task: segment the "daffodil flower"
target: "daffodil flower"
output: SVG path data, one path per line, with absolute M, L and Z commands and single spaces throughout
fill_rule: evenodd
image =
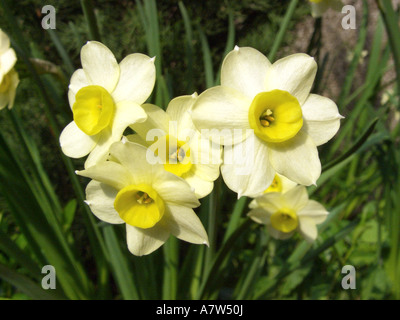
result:
M 257 50 L 247 47 L 240 48 L 236 46 L 224 59 L 221 72 L 221 85 L 209 89 L 200 94 L 193 108 L 192 117 L 195 126 L 200 130 L 206 128 L 219 130 L 220 136 L 209 135 L 211 139 L 224 145 L 224 162 L 220 169 L 225 182 L 230 189 L 241 195 L 255 197 L 268 188 L 277 173 L 299 184 L 306 185 L 315 184 L 321 173 L 321 167 L 317 147 L 331 139 L 339 129 L 341 116 L 336 105 L 332 100 L 310 92 L 316 74 L 317 66 L 313 58 L 305 54 L 295 54 L 279 60 L 272 65 L 267 58 Z M 238 164 L 234 161 L 225 161 L 234 157 L 238 150 L 251 150 L 244 154 L 242 166 L 247 168 L 247 174 L 238 174 Z M 242 130 L 242 135 L 232 139 L 232 131 Z M 252 150 L 247 148 L 248 144 L 252 146 Z
M 60 137 L 61 148 L 66 155 L 73 158 L 79 158 L 90 154 L 85 163 L 85 168 L 90 167 L 106 157 L 111 144 L 121 139 L 123 132 L 130 124 L 146 120 L 147 116 L 141 106 L 151 94 L 155 81 L 155 72 L 154 59 L 139 53 L 131 54 L 124 58 L 119 64 L 111 51 L 101 43 L 94 41 L 90 41 L 81 48 L 81 58 L 82 68 L 75 71 L 71 78 L 68 95 L 69 102 L 73 113 L 73 120 L 63 131 Z
M 8 108 L 11 109 L 14 103 L 16 93 L 16 89 L 19 83 L 19 78 L 17 73 L 14 68 L 17 58 L 14 49 L 10 48 L 10 41 L 8 36 L 0 29 L 0 110 L 4 108 L 8 105 Z
M 340 11 L 343 5 L 342 1 L 340 0 L 309 0 L 311 5 L 311 9 L 312 15 L 315 18 L 321 17 L 329 8 L 331 8 L 337 11 Z
M 275 192 L 267 193 L 253 200 L 250 204 L 251 211 L 247 214 L 251 219 L 258 223 L 266 225 L 269 234 L 274 238 L 283 240 L 289 238 L 297 231 L 309 242 L 313 242 L 317 237 L 318 233 L 317 228 L 317 224 L 324 222 L 328 214 L 324 207 L 319 203 L 313 200 L 309 200 L 306 187 L 302 186 L 297 186 L 284 193 Z
M 144 146 L 124 140 L 111 145 L 110 151 L 113 161 L 100 162 L 82 171 L 78 171 L 77 174 L 93 179 L 86 187 L 86 202 L 97 217 L 110 224 L 126 224 L 127 244 L 131 253 L 138 256 L 149 254 L 165 243 L 171 234 L 182 240 L 192 243 L 208 245 L 208 239 L 205 229 L 193 209 L 201 204 L 198 200 L 188 184 L 184 180 L 165 170 L 162 164 L 150 164 L 147 160 L 147 150 Z
M 182 178 L 193 188 L 195 193 L 198 198 L 204 197 L 212 191 L 214 182 L 219 176 L 219 169 L 221 162 L 221 147 L 201 135 L 199 131 L 195 128 L 191 118 L 191 109 L 197 98 L 197 94 L 182 96 L 172 99 L 165 111 L 153 104 L 144 104 L 143 107 L 148 115 L 148 120 L 130 126 L 137 133 L 128 137 L 129 140 L 136 142 L 148 147 L 155 152 L 166 170 Z M 154 131 L 154 135 L 150 134 Z

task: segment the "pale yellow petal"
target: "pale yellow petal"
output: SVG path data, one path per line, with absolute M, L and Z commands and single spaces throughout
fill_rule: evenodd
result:
M 310 94 L 306 101 L 302 107 L 304 122 L 304 131 L 310 136 L 317 146 L 325 143 L 331 139 L 337 132 L 340 126 L 340 121 L 343 117 L 339 114 L 337 106 L 331 99 L 321 96 L 313 94 Z
M 310 243 L 316 240 L 318 233 L 315 221 L 312 218 L 308 217 L 302 217 L 299 221 L 299 230 L 300 234 L 304 237 L 306 241 Z
M 311 90 L 317 71 L 317 65 L 313 57 L 303 53 L 299 53 L 288 56 L 277 61 L 269 68 L 267 78 L 267 92 L 276 89 L 287 91 L 297 99 L 301 105 L 305 102 Z
M 308 186 L 312 184 L 315 184 L 321 173 L 321 164 L 319 158 L 317 147 L 310 137 L 304 132 L 300 131 L 295 137 L 287 141 L 277 144 L 269 144 L 269 158 L 272 165 L 275 170 L 289 179 L 299 184 Z
M 167 210 L 166 214 L 165 221 L 171 233 L 179 239 L 192 243 L 197 244 L 204 244 L 208 245 L 208 237 L 206 232 L 200 220 L 192 209 L 182 206 L 171 205 L 167 205 Z
M 162 170 L 155 173 L 153 177 L 153 187 L 163 200 L 167 203 L 173 205 L 179 205 L 188 207 L 192 208 L 197 207 L 201 204 L 200 203 L 197 198 L 191 187 L 184 179 L 177 176 L 165 170 Z
M 118 192 L 118 190 L 106 184 L 93 180 L 88 183 L 86 190 L 86 202 L 89 206 L 94 215 L 101 220 L 113 224 L 121 224 L 125 222 L 120 218 L 119 214 L 115 211 L 114 204 L 115 198 Z
M 221 168 L 221 172 L 226 185 L 232 190 L 238 194 L 238 197 L 243 196 L 255 197 L 267 189 L 272 182 L 276 172 L 269 162 L 268 149 L 267 145 L 253 135 L 241 143 L 232 146 L 225 146 L 224 151 L 224 162 Z
M 74 121 L 72 121 L 67 125 L 61 133 L 60 138 L 60 145 L 63 153 L 69 157 L 74 158 L 80 158 L 85 156 L 91 152 L 95 146 L 99 138 L 99 135 L 91 136 L 87 135 L 79 129 Z
M 127 169 L 134 180 L 134 184 L 143 184 L 152 185 L 156 179 L 155 176 L 165 171 L 162 164 L 151 164 L 148 160 L 148 151 L 150 154 L 151 151 L 142 145 L 141 145 L 127 141 L 123 142 L 118 142 L 113 144 L 110 148 L 110 152 L 111 156 L 115 158 L 123 166 Z
M 144 103 L 148 98 L 150 96 L 155 84 L 156 71 L 154 63 L 154 59 L 152 59 L 146 55 L 138 53 L 127 55 L 119 64 L 120 70 L 120 75 L 118 83 L 112 95 L 116 103 L 121 101 L 128 100 L 140 105 Z
M 255 208 L 248 213 L 247 216 L 248 216 L 254 221 L 260 224 L 270 224 L 270 219 L 271 213 L 262 208 L 258 207 L 259 208 Z
M 142 107 L 146 113 L 147 117 L 146 121 L 140 123 L 136 123 L 130 126 L 141 138 L 149 142 L 150 144 L 156 140 L 156 137 L 164 136 L 169 134 L 169 123 L 170 119 L 166 112 L 159 107 L 155 105 L 151 104 L 143 104 Z
M 129 126 L 135 123 L 139 123 L 143 122 L 147 119 L 147 115 L 143 108 L 139 105 L 131 101 L 122 101 L 116 104 L 114 117 L 112 125 L 112 136 L 115 141 L 120 140 L 125 129 Z
M 132 177 L 127 169 L 120 164 L 112 161 L 105 161 L 103 162 L 84 170 L 75 172 L 79 175 L 90 178 L 97 181 L 101 182 L 110 186 L 117 190 L 120 190 L 129 185 L 134 183 Z
M 305 217 L 312 218 L 316 224 L 318 224 L 323 223 L 326 219 L 328 215 L 328 211 L 323 207 L 323 205 L 313 200 L 309 200 L 307 204 L 298 212 L 298 216 L 301 217 Z
M 87 44 L 82 47 L 81 52 L 81 61 L 83 69 L 87 77 L 92 84 L 101 86 L 106 89 L 110 93 L 112 93 L 118 82 L 120 73 L 119 66 L 111 50 L 101 43 L 96 41 L 88 41 Z
M 248 115 L 249 108 L 252 100 L 248 98 L 237 90 L 228 87 L 218 86 L 211 88 L 200 94 L 192 109 L 192 119 L 196 127 L 204 137 L 211 138 L 215 143 L 228 145 L 234 142 L 237 143 L 242 141 L 248 137 L 252 131 L 249 124 Z
M 297 186 L 284 193 L 283 196 L 284 200 L 287 207 L 293 210 L 297 213 L 298 212 L 306 206 L 309 200 L 307 190 L 305 186 Z
M 127 242 L 128 248 L 131 253 L 137 256 L 147 255 L 153 252 L 163 245 L 168 239 L 170 235 L 170 233 L 160 221 L 153 228 L 143 229 L 131 226 L 127 224 L 126 226 Z
M 267 72 L 271 65 L 267 57 L 257 50 L 250 47 L 235 47 L 226 57 L 223 62 L 221 70 L 221 85 L 233 88 L 246 95 L 249 99 L 253 99 L 255 95 L 266 90 L 266 80 Z

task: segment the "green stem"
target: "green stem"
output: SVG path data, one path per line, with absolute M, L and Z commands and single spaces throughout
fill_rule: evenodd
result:
M 389 41 L 392 51 L 394 58 L 395 68 L 397 76 L 397 84 L 398 94 L 400 91 L 400 41 L 399 37 L 400 29 L 398 25 L 398 18 L 396 13 L 392 5 L 391 1 L 383 0 L 385 1 L 377 0 L 376 1 L 382 16 L 388 35 Z
M 212 192 L 209 197 L 208 227 L 207 229 L 209 241 L 209 247 L 206 251 L 205 262 L 204 274 L 206 274 L 211 267 L 212 262 L 215 256 L 217 235 L 216 233 L 217 227 L 217 212 L 219 205 L 218 206 L 219 201 L 219 197 L 221 186 L 221 178 L 219 177 L 214 184 L 214 188 Z
M 81 6 L 89 28 L 89 33 L 91 40 L 100 41 L 101 41 L 101 37 L 98 28 L 96 17 L 94 11 L 93 1 L 91 0 L 81 0 Z
M 289 25 L 291 19 L 298 3 L 298 0 L 291 0 L 291 1 L 285 15 L 281 24 L 281 26 L 273 44 L 272 48 L 268 56 L 269 60 L 272 62 L 275 58 L 277 52 L 282 42 Z
M 231 250 L 233 246 L 236 241 L 243 233 L 253 223 L 250 219 L 246 219 L 235 231 L 229 238 L 221 248 L 218 252 L 209 270 L 204 278 L 196 299 L 204 299 L 207 293 L 211 288 L 213 283 L 217 277 L 217 269 L 221 266 L 227 255 Z
M 163 247 L 164 255 L 164 274 L 163 291 L 162 293 L 163 299 L 172 300 L 176 299 L 177 294 L 178 280 L 178 263 L 179 257 L 178 240 L 174 237 L 170 237 L 170 239 L 165 243 Z

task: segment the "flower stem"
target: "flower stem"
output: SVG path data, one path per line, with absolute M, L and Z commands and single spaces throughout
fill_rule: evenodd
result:
M 221 186 L 221 176 L 215 182 L 214 188 L 209 197 L 208 227 L 207 229 L 209 241 L 209 248 L 206 249 L 205 261 L 204 276 L 208 272 L 211 267 L 213 261 L 215 256 L 217 235 L 216 233 L 217 229 L 217 213 L 219 205 L 219 197 Z
M 285 15 L 278 33 L 268 57 L 271 62 L 275 59 L 276 54 L 282 42 L 289 25 L 289 23 L 293 15 L 295 10 L 298 3 L 298 0 L 291 0 L 291 1 Z
M 218 252 L 209 270 L 204 278 L 196 299 L 204 299 L 207 293 L 210 289 L 213 283 L 217 277 L 217 272 L 218 268 L 222 265 L 226 257 L 231 250 L 236 240 L 243 234 L 245 230 L 249 228 L 253 222 L 247 218 L 232 234 L 224 244 Z
M 99 31 L 97 23 L 92 0 L 81 0 L 81 4 L 83 12 L 85 16 L 89 29 L 89 33 L 91 40 L 100 41 L 101 41 L 101 37 Z

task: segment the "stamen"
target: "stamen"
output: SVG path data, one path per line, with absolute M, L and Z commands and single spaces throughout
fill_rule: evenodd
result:
M 271 124 L 266 120 L 262 119 L 260 121 L 262 126 L 267 127 Z
M 261 125 L 265 127 L 269 127 L 272 122 L 276 120 L 275 119 L 272 115 L 274 114 L 272 112 L 269 108 L 262 113 L 260 117 L 260 121 Z
M 185 155 L 186 155 L 184 150 L 181 148 L 180 147 L 177 151 L 178 155 L 178 157 L 177 157 L 179 162 L 182 162 L 185 157 Z
M 178 162 L 182 162 L 185 157 L 186 153 L 185 152 L 182 148 L 178 148 L 176 151 L 171 154 L 170 155 L 170 159 L 174 160 L 178 160 Z
M 147 193 L 140 191 L 136 193 L 135 197 L 138 203 L 141 204 L 149 204 L 153 202 L 153 200 Z

